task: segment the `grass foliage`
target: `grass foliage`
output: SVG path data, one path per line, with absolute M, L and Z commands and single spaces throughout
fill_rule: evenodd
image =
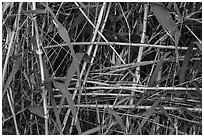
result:
M 173 2 L 153 3 L 130 2 L 126 3 L 92 2 L 58 2 L 54 3 L 2 2 L 2 62 L 3 66 L 2 81 L 2 134 L 35 135 L 68 135 L 72 134 L 127 135 L 202 135 L 202 28 L 202 3 L 196 2 L 185 2 L 177 3 Z

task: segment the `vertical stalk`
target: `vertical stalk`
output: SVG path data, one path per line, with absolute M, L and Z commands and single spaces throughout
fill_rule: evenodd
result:
M 37 18 L 33 18 L 33 21 L 35 29 L 37 48 L 39 54 L 38 54 L 40 66 L 40 70 L 41 78 L 42 83 L 44 83 L 45 79 L 44 72 L 43 64 L 42 53 L 42 49 L 41 51 L 42 46 L 40 42 L 38 30 L 36 19 Z M 45 135 L 48 135 L 48 121 L 49 115 L 48 117 L 47 102 L 47 90 L 45 89 L 45 85 L 44 87 L 43 85 L 42 90 L 43 105 L 44 111 L 45 127 Z M 32 5 L 33 10 L 36 10 L 36 4 L 34 1 Z
M 144 4 L 144 13 L 143 26 L 143 30 L 142 34 L 141 41 L 140 43 L 144 43 L 145 41 L 146 30 L 147 24 L 147 20 L 148 8 L 148 4 Z M 133 78 L 133 82 L 139 83 L 140 77 L 140 66 L 138 66 L 137 68 L 136 66 L 135 76 L 137 76 Z M 141 62 L 141 60 L 143 52 L 143 47 L 141 47 L 140 46 L 138 55 L 137 60 L 137 62 Z M 132 105 L 134 100 L 132 99 L 134 98 L 131 98 L 130 103 L 130 105 Z M 131 92 L 131 96 L 134 96 L 135 92 Z
M 146 30 L 147 24 L 147 20 L 148 8 L 148 4 L 144 4 L 144 13 L 143 26 L 143 30 L 142 34 L 141 41 L 140 43 L 144 43 L 145 41 Z M 137 82 L 135 83 L 139 84 L 140 76 L 140 66 L 138 66 L 137 68 L 136 66 L 135 77 L 133 77 L 133 82 Z M 139 51 L 137 59 L 137 62 L 141 62 L 141 60 L 143 52 L 143 47 L 139 47 Z M 135 92 L 131 92 L 131 99 L 130 100 L 129 104 L 132 105 L 133 105 L 134 101 L 134 99 L 132 97 L 133 96 L 135 95 Z M 126 123 L 128 127 L 129 128 L 129 121 L 128 117 Z

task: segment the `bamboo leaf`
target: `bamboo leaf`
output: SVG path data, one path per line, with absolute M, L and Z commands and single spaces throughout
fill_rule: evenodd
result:
M 67 89 L 67 85 L 63 84 L 65 83 L 54 82 L 55 87 L 58 88 L 63 95 L 64 96 L 65 96 L 67 100 L 71 110 L 72 114 L 75 119 L 76 127 L 79 134 L 81 134 L 81 128 L 77 117 L 77 113 L 75 107 L 75 105 L 72 99 L 72 95 L 70 93 Z
M 19 56 L 15 62 L 13 66 L 12 70 L 7 80 L 2 93 L 2 98 L 3 98 L 6 92 L 8 87 L 15 76 L 16 73 L 19 69 L 21 65 L 22 59 L 23 58 Z
M 189 45 L 185 55 L 184 60 L 182 64 L 181 70 L 179 78 L 179 83 L 183 83 L 185 80 L 185 76 L 188 69 L 188 65 L 191 57 L 192 55 L 193 48 L 194 44 L 193 43 L 189 43 L 191 44 Z
M 90 63 L 91 62 L 91 58 L 86 52 L 83 56 L 82 60 L 83 58 L 83 62 L 84 60 L 86 63 Z
M 71 64 L 71 65 L 67 71 L 65 82 L 66 85 L 69 86 L 69 84 L 72 78 L 76 71 L 75 65 L 73 60 Z M 85 54 L 86 53 L 78 53 L 76 54 L 77 60 L 76 64 L 77 62 L 77 66 L 79 66 L 80 63 Z
M 144 116 L 144 118 L 140 124 L 140 129 L 137 129 L 136 134 L 139 134 L 140 130 L 141 128 L 142 130 L 142 128 L 148 120 L 150 116 L 154 113 L 156 108 L 160 102 L 161 100 L 161 95 L 157 101 L 155 101 L 155 103 L 151 106 L 152 107 L 148 109 L 142 116 Z
M 40 117 L 44 118 L 45 114 L 44 116 L 44 112 L 43 108 L 37 106 L 31 105 L 30 106 L 26 108 L 32 113 Z
M 170 53 L 171 52 L 168 52 L 164 54 L 164 55 L 159 62 L 158 62 L 156 67 L 150 79 L 149 86 L 155 86 L 155 81 L 158 75 L 160 69 L 165 59 Z
M 176 28 L 174 39 L 175 37 L 175 48 L 176 60 L 177 64 L 179 64 L 178 57 L 179 57 L 178 50 L 178 46 L 180 35 L 180 31 L 177 29 Z
M 171 36 L 175 37 L 175 33 L 177 29 L 178 30 L 177 26 L 173 20 L 167 8 L 165 7 L 164 6 L 162 3 L 158 3 L 158 2 L 156 3 L 152 3 L 150 4 L 153 12 L 159 22 L 163 28 L 163 29 L 168 31 L 168 32 Z
M 54 23 L 57 27 L 58 33 L 64 41 L 68 44 L 69 48 L 73 48 L 72 47 L 68 33 L 68 32 L 64 26 L 58 21 L 52 20 L 56 23 Z
M 110 108 L 106 108 L 107 111 L 109 111 L 109 113 L 113 115 L 116 119 L 120 126 L 122 130 L 126 133 L 126 128 L 122 120 L 118 114 L 112 109 Z

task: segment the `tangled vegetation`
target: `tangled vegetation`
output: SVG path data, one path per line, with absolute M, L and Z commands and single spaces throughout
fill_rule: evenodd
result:
M 58 2 L 54 3 L 32 2 L 2 2 L 2 123 L 2 134 L 33 135 L 55 135 L 60 134 L 68 135 L 72 134 L 127 135 L 202 135 L 202 38 L 202 3 L 196 2 L 176 2 L 152 3 L 130 2 L 126 3 L 110 2 Z

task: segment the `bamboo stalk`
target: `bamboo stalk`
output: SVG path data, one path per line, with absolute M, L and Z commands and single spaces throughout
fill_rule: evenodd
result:
M 82 96 L 109 96 L 124 97 L 130 97 L 130 94 L 127 94 L 123 93 L 125 94 L 121 93 L 120 94 L 116 93 L 104 93 L 96 92 L 92 92 L 90 93 L 82 93 Z M 179 102 L 184 101 L 199 103 L 200 101 L 192 99 L 186 99 L 174 97 L 173 99 L 172 97 L 172 101 L 181 101 Z M 62 95 L 56 95 L 53 97 L 57 98 L 58 97 L 62 97 Z M 165 100 L 165 97 L 160 98 L 164 100 Z M 153 100 L 151 99 L 146 99 L 149 100 Z
M 166 46 L 164 45 L 149 44 L 141 43 L 132 43 L 116 42 L 111 42 L 105 41 L 107 42 L 75 42 L 71 44 L 74 45 L 102 45 L 104 46 L 109 45 L 107 46 L 112 45 L 128 46 L 142 47 L 149 48 L 149 47 L 156 48 L 167 49 L 171 49 L 175 50 L 175 46 L 171 45 Z M 46 48 L 44 49 L 51 48 L 55 48 L 59 47 L 68 46 L 67 44 L 62 44 L 58 45 L 51 45 L 43 48 Z M 178 47 L 179 50 L 186 50 L 189 48 L 187 47 Z M 193 50 L 195 50 L 198 48 L 193 48 Z
M 89 108 L 94 108 L 98 107 L 99 108 L 104 108 L 102 109 L 106 108 L 123 109 L 146 109 L 146 110 L 151 108 L 153 106 L 139 106 L 135 107 L 135 105 L 115 105 L 99 104 L 82 104 L 78 105 L 74 105 L 77 107 L 86 108 L 88 107 Z M 191 108 L 193 107 L 186 107 L 186 109 L 188 109 L 190 111 L 198 112 L 202 112 L 202 108 L 195 107 Z M 166 110 L 179 110 L 182 108 L 178 107 L 174 107 L 164 106 L 162 107 Z M 68 108 L 69 108 L 69 105 L 63 105 L 63 107 Z M 156 109 L 159 110 L 158 106 Z
M 149 5 L 148 4 L 144 4 L 144 12 L 143 27 L 141 41 L 141 43 L 144 43 L 145 42 L 145 38 L 147 25 L 147 21 L 148 7 Z M 135 75 L 136 75 L 133 80 L 138 84 L 140 83 L 140 66 L 136 67 Z M 137 58 L 137 62 L 141 62 L 142 57 L 143 53 L 143 48 L 145 48 L 141 46 L 139 49 L 138 55 Z M 133 94 L 134 94 L 134 92 L 130 93 Z M 132 101 L 129 103 L 133 103 Z
M 135 92 L 144 93 L 146 92 L 143 90 L 156 90 L 154 91 L 158 90 L 169 91 L 167 90 L 178 91 L 190 91 L 194 90 L 193 91 L 197 90 L 196 88 L 192 88 L 178 87 L 151 87 L 139 86 L 141 87 L 137 86 L 139 87 L 125 86 L 119 86 L 115 85 L 117 86 L 105 86 L 107 87 L 103 86 L 105 87 L 100 86 L 90 87 L 84 87 L 84 89 L 88 90 L 92 90 L 107 89 L 116 89 L 120 90 L 118 89 L 129 90 L 134 90 Z M 68 88 L 68 90 L 75 90 L 79 88 L 77 88 Z M 60 91 L 57 89 L 55 89 L 55 91 Z M 202 90 L 202 88 L 199 89 Z
M 38 28 L 37 24 L 36 19 L 34 16 L 33 21 L 36 34 L 36 37 L 37 49 L 39 53 L 38 56 L 39 58 L 40 68 L 41 80 L 43 84 L 45 80 L 44 69 L 43 65 L 42 52 L 41 46 L 42 46 L 40 42 L 38 31 Z M 48 135 L 49 134 L 48 121 L 49 115 L 48 117 L 47 102 L 47 89 L 46 91 L 45 86 L 42 87 L 43 94 L 42 92 L 43 103 L 44 115 L 45 113 L 44 117 L 45 121 L 44 120 L 45 124 L 45 135 Z M 37 3 L 33 2 L 32 7 L 33 10 L 36 10 L 36 4 Z

